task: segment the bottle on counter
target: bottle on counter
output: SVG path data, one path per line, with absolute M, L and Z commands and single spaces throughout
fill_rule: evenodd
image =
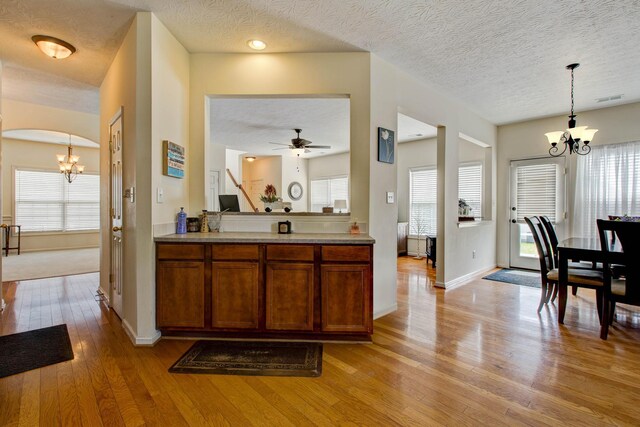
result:
M 208 210 L 204 209 L 202 211 L 201 225 L 200 232 L 209 232 L 208 219 L 207 211 Z
M 179 234 L 186 234 L 187 232 L 187 213 L 185 212 L 183 206 L 182 208 L 181 206 L 180 211 L 177 215 L 177 228 L 176 233 Z

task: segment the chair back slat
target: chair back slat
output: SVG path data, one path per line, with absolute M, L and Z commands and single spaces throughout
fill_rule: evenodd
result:
M 545 229 L 552 252 L 554 263 L 555 268 L 559 267 L 558 266 L 558 250 L 557 252 L 558 240 L 557 235 L 554 227 L 550 219 L 546 216 L 538 216 Z
M 626 292 L 625 297 L 631 301 L 640 302 L 640 222 L 631 222 L 604 220 L 598 219 L 597 223 L 602 250 L 607 253 L 611 250 L 610 245 L 617 239 L 620 243 L 621 248 L 623 253 L 621 258 L 625 267 L 624 271 L 626 283 Z
M 528 225 L 533 236 L 536 246 L 540 263 L 541 274 L 545 277 L 548 272 L 554 268 L 553 256 L 551 252 L 551 248 L 547 239 L 543 226 L 538 217 L 534 216 L 532 217 L 525 217 L 525 221 Z

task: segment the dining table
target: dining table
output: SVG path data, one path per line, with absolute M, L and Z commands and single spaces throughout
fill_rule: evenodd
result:
M 605 262 L 612 263 L 622 263 L 622 253 L 619 241 L 610 242 L 610 250 L 606 252 L 602 250 L 601 243 L 599 238 L 593 238 L 573 237 L 560 241 L 557 246 L 558 254 L 558 323 L 563 324 L 566 308 L 568 280 L 568 266 L 569 260 L 580 261 L 586 261 L 594 263 L 601 263 Z

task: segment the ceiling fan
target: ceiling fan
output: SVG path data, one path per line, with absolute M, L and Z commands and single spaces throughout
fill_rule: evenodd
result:
M 293 129 L 297 133 L 297 137 L 291 139 L 291 144 L 279 143 L 274 142 L 270 142 L 270 144 L 287 146 L 285 147 L 292 150 L 298 150 L 303 149 L 305 154 L 306 153 L 312 152 L 308 149 L 330 149 L 332 146 L 324 145 L 311 145 L 312 143 L 311 141 L 301 138 L 300 135 L 302 129 Z M 286 149 L 284 148 L 274 148 L 274 150 Z

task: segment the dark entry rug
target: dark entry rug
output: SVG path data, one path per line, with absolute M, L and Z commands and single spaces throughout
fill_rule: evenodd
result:
M 74 355 L 68 333 L 66 324 L 54 326 L 0 337 L 0 378 L 16 374 L 73 359 Z
M 515 269 L 503 269 L 482 278 L 489 280 L 514 284 L 524 286 L 540 288 L 541 284 L 540 272 Z
M 188 373 L 234 375 L 273 376 L 289 376 L 316 377 L 321 375 L 322 367 L 322 344 L 318 343 L 282 342 L 211 341 L 210 341 L 201 340 L 194 344 L 168 371 L 174 373 Z

